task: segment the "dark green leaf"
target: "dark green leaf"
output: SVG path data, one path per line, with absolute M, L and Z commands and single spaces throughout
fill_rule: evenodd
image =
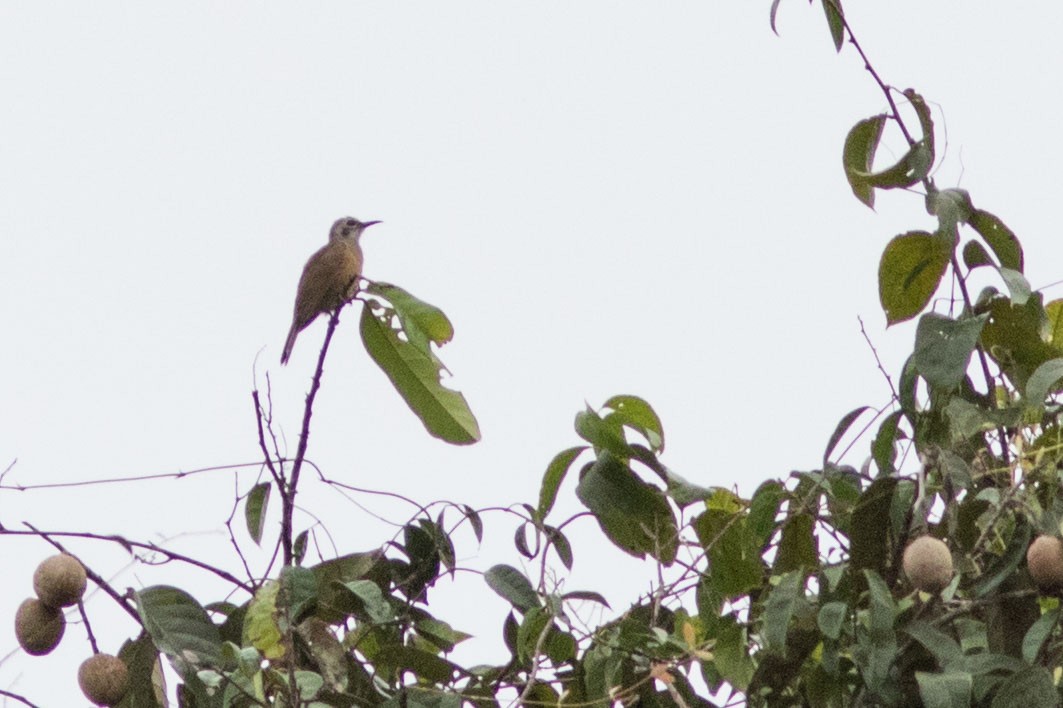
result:
M 964 668 L 965 656 L 959 644 L 945 633 L 922 620 L 914 620 L 904 627 L 904 631 L 925 647 L 934 657 L 941 669 L 945 671 L 952 671 Z
M 540 605 L 540 600 L 529 580 L 521 571 L 509 565 L 501 564 L 489 568 L 483 576 L 489 587 L 519 610 L 525 612 Z
M 282 569 L 280 576 L 281 586 L 280 590 L 281 594 L 280 599 L 290 619 L 294 622 L 300 620 L 308 610 L 313 608 L 318 599 L 316 576 L 312 570 L 293 566 L 289 566 Z
M 929 147 L 921 141 L 913 145 L 905 155 L 895 164 L 881 171 L 873 173 L 856 175 L 867 184 L 874 188 L 884 189 L 907 188 L 916 184 L 927 176 L 933 159 Z
M 996 216 L 983 210 L 974 209 L 968 217 L 968 224 L 978 232 L 990 247 L 999 260 L 1001 266 L 1023 272 L 1024 268 L 1024 257 L 1022 247 L 1014 233 Z
M 909 100 L 917 114 L 923 134 L 922 142 L 927 146 L 930 156 L 930 161 L 932 165 L 936 153 L 934 127 L 930 109 L 923 97 L 912 89 L 906 89 L 903 93 Z
M 969 673 L 963 672 L 932 673 L 917 671 L 915 674 L 923 704 L 927 708 L 968 708 L 971 704 L 971 696 L 973 684 L 973 678 Z
M 135 593 L 137 610 L 144 627 L 157 649 L 169 657 L 183 678 L 194 675 L 199 668 L 216 666 L 220 663 L 221 640 L 217 627 L 211 622 L 205 610 L 191 595 L 180 589 L 168 586 L 152 586 Z
M 445 652 L 452 651 L 457 644 L 470 638 L 472 635 L 456 630 L 446 622 L 429 617 L 423 617 L 416 620 L 414 625 L 419 635 L 427 639 Z
M 785 655 L 787 633 L 798 598 L 803 596 L 804 580 L 805 576 L 802 571 L 796 570 L 785 574 L 780 578 L 778 583 L 771 591 L 765 604 L 761 634 L 764 641 L 764 649 Z
M 1000 276 L 1004 281 L 1009 291 L 1011 302 L 1016 305 L 1024 305 L 1028 300 L 1032 293 L 1032 289 L 1029 283 L 1023 274 L 1019 271 L 1004 267 L 999 268 Z
M 142 632 L 136 640 L 126 640 L 117 655 L 127 667 L 129 683 L 126 695 L 121 704 L 122 708 L 163 708 L 167 707 L 165 681 L 157 650 L 148 635 Z
M 760 585 L 763 579 L 764 565 L 761 556 L 763 542 L 753 535 L 747 525 L 744 512 L 709 508 L 694 521 L 694 527 L 699 541 L 708 553 L 709 561 L 708 579 L 712 589 L 727 599 L 737 597 Z
M 304 559 L 307 546 L 308 536 L 308 530 L 304 530 L 298 534 L 293 543 L 293 549 L 292 551 L 294 564 L 301 564 Z
M 561 597 L 565 600 L 575 600 L 595 602 L 603 605 L 610 609 L 610 605 L 602 595 L 596 592 L 590 591 L 574 591 L 572 592 L 564 593 Z
M 575 420 L 575 430 L 579 436 L 594 446 L 597 451 L 605 450 L 621 460 L 628 460 L 632 455 L 632 450 L 625 438 L 619 421 L 602 418 L 599 414 L 588 406 L 585 410 L 577 414 Z
M 819 628 L 823 635 L 831 639 L 836 639 L 840 638 L 842 626 L 846 618 L 848 611 L 848 607 L 845 602 L 833 601 L 824 604 L 820 609 L 817 618 L 817 623 Z
M 572 570 L 573 560 L 573 556 L 570 543 L 564 533 L 552 526 L 545 526 L 544 530 L 560 560 L 568 570 Z
M 614 411 L 612 417 L 625 426 L 640 433 L 646 440 L 653 452 L 658 453 L 663 452 L 665 444 L 663 426 L 657 414 L 650 404 L 641 398 L 631 395 L 618 395 L 612 397 L 605 402 L 604 407 Z
M 993 261 L 986 250 L 979 242 L 973 240 L 968 242 L 964 245 L 963 252 L 963 260 L 968 269 L 972 270 L 977 267 L 994 265 Z
M 974 598 L 983 598 L 991 593 L 1005 581 L 1012 576 L 1015 570 L 1024 559 L 1032 536 L 1033 530 L 1032 526 L 1024 515 L 1017 515 L 1015 527 L 1003 555 L 995 558 L 978 577 L 970 589 Z
M 836 51 L 840 52 L 844 39 L 844 25 L 842 15 L 842 11 L 841 0 L 822 0 L 822 2 L 829 28 Z
M 587 449 L 586 446 L 576 446 L 559 452 L 550 462 L 544 474 L 540 490 L 538 507 L 536 513 L 537 521 L 543 521 L 549 513 L 555 503 L 558 490 L 571 465 L 580 454 Z
M 1026 390 L 1026 400 L 1028 405 L 1038 407 L 1043 405 L 1050 392 L 1057 390 L 1056 385 L 1063 376 L 1063 358 L 1056 358 L 1045 362 L 1036 369 L 1027 381 Z
M 795 570 L 817 571 L 819 563 L 818 545 L 814 532 L 814 518 L 809 514 L 801 512 L 792 513 L 785 521 L 774 564 L 773 573 L 777 575 Z
M 431 683 L 448 683 L 454 676 L 468 674 L 463 668 L 447 660 L 426 651 L 412 647 L 393 644 L 381 648 L 374 658 L 374 663 L 377 667 L 386 668 L 385 675 L 398 671 L 409 671 L 419 678 Z
M 461 508 L 465 517 L 469 522 L 472 528 L 477 541 L 482 543 L 483 539 L 483 523 L 479 513 L 471 507 L 467 505 L 462 505 Z
M 924 231 L 913 231 L 894 237 L 885 248 L 879 267 L 879 290 L 880 302 L 890 325 L 910 319 L 923 310 L 937 289 L 948 265 L 951 254 L 951 246 L 947 240 Z
M 270 483 L 264 482 L 254 486 L 249 493 L 245 503 L 245 520 L 248 533 L 257 546 L 261 540 L 269 498 L 272 487 Z
M 749 505 L 748 522 L 748 527 L 755 545 L 759 547 L 764 545 L 772 535 L 776 527 L 775 519 L 786 492 L 782 484 L 775 480 L 770 480 L 761 484 L 755 492 Z
M 869 406 L 861 406 L 847 413 L 838 423 L 829 440 L 823 456 L 823 465 L 825 469 L 830 461 L 830 456 L 838 443 L 858 417 L 865 411 L 869 410 Z
M 386 311 L 377 316 L 368 305 L 363 310 L 360 325 L 362 339 L 368 353 L 387 376 L 414 413 L 419 417 L 431 435 L 455 444 L 470 444 L 481 439 L 478 424 L 461 393 L 445 387 L 441 383 L 442 365 L 435 356 L 400 338 L 399 331 L 392 325 L 392 317 Z
M 880 425 L 878 432 L 871 446 L 872 455 L 880 474 L 891 474 L 895 468 L 896 451 L 895 444 L 898 432 L 898 426 L 902 416 L 904 415 L 903 411 L 895 411 L 886 417 Z
M 373 623 L 382 624 L 389 622 L 395 618 L 395 611 L 377 584 L 368 580 L 354 580 L 339 585 L 349 592 L 356 599 L 356 603 L 361 606 L 362 610 L 359 614 Z
M 964 378 L 972 354 L 988 318 L 988 313 L 956 321 L 936 313 L 928 313 L 921 317 L 917 329 L 913 362 L 919 373 L 933 388 L 948 391 L 956 388 Z
M 1057 607 L 1041 616 L 1030 628 L 1025 635 L 1022 645 L 1022 654 L 1024 659 L 1031 664 L 1037 663 L 1041 649 L 1051 633 L 1059 621 L 1061 609 Z
M 1052 675 L 1046 668 L 1039 666 L 1031 666 L 1024 670 L 1017 672 L 1004 681 L 997 690 L 990 708 L 1053 708 L 1059 705 L 1059 695 L 1055 689 Z
M 843 165 L 847 179 L 855 196 L 869 207 L 874 207 L 874 189 L 862 175 L 870 174 L 875 155 L 886 119 L 886 115 L 881 114 L 857 123 L 850 131 L 846 138 L 843 153 Z
M 578 498 L 594 515 L 605 534 L 621 549 L 641 559 L 647 553 L 668 566 L 674 561 L 678 545 L 678 532 L 675 517 L 663 493 L 657 488 L 642 481 L 632 470 L 604 450 L 598 459 L 582 478 L 576 490 Z
M 524 557 L 528 559 L 533 559 L 538 552 L 538 542 L 536 536 L 536 546 L 534 550 L 528 543 L 529 522 L 525 522 L 518 526 L 514 533 L 514 545 L 517 551 Z M 531 531 L 535 533 L 535 528 L 531 526 Z
M 899 481 L 896 477 L 879 477 L 863 493 L 853 512 L 850 539 L 850 562 L 853 570 L 869 569 L 879 573 L 884 571 L 889 551 L 888 534 L 883 532 L 890 527 L 890 513 L 894 491 Z

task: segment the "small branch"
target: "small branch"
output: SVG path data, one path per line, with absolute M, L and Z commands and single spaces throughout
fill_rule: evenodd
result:
M 94 654 L 99 654 L 99 649 L 95 636 L 91 628 L 90 622 L 84 607 L 84 603 L 79 599 L 77 603 L 77 608 L 80 615 L 85 626 L 87 635 Z
M 866 331 L 862 317 L 858 316 L 857 318 L 860 325 L 860 331 L 872 353 L 876 363 L 877 367 L 885 379 L 891 391 L 892 399 L 895 401 L 899 400 L 899 396 L 896 390 L 889 374 L 885 369 L 875 347 Z
M 149 481 L 161 479 L 172 479 L 177 480 L 189 476 L 223 470 L 236 470 L 242 468 L 260 466 L 262 462 L 248 462 L 197 468 L 192 470 L 167 473 L 79 481 L 75 482 L 65 482 L 25 485 L 8 485 L 0 484 L 0 490 L 27 491 L 83 487 L 139 481 Z
M 281 539 L 285 565 L 291 565 L 294 559 L 293 546 L 293 517 L 299 478 L 308 443 L 314 401 L 320 387 L 324 363 L 331 340 L 338 324 L 342 305 L 331 313 L 324 341 L 319 356 L 317 366 L 310 390 L 307 395 L 297 452 L 294 459 L 290 481 L 281 490 L 283 504 L 281 528 Z
M 39 705 L 34 703 L 20 695 L 0 688 L 0 695 L 17 701 L 31 708 L 41 708 Z

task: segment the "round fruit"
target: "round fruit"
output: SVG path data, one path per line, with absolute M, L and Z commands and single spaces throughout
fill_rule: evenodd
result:
M 113 706 L 120 702 L 128 689 L 128 672 L 126 666 L 122 660 L 114 656 L 106 654 L 97 654 L 83 661 L 78 671 L 78 683 L 86 697 L 93 703 L 99 706 Z
M 65 631 L 65 618 L 62 611 L 46 605 L 37 599 L 26 599 L 18 608 L 15 618 L 15 631 L 17 640 L 22 648 L 31 655 L 38 656 L 50 653 L 59 643 Z
M 33 580 L 34 589 L 41 601 L 52 607 L 59 608 L 75 604 L 81 599 L 86 587 L 86 572 L 78 560 L 67 554 L 59 554 L 46 559 L 39 565 L 34 573 Z
M 922 536 L 910 542 L 903 553 L 903 569 L 910 582 L 919 590 L 932 593 L 940 592 L 950 582 L 953 572 L 952 557 L 946 544 L 940 540 L 930 536 Z
M 1027 564 L 1029 573 L 1036 584 L 1042 589 L 1051 590 L 1063 587 L 1063 541 L 1054 536 L 1042 535 L 1034 540 L 1027 552 Z

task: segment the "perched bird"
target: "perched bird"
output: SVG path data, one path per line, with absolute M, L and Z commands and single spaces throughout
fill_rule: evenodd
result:
M 377 221 L 362 222 L 352 217 L 345 217 L 336 221 L 331 228 L 328 243 L 311 256 L 304 267 L 298 286 L 292 324 L 281 357 L 282 366 L 288 361 L 298 334 L 310 324 L 319 314 L 331 311 L 350 300 L 357 291 L 363 263 L 363 256 L 359 243 L 360 236 L 366 228 L 381 222 Z

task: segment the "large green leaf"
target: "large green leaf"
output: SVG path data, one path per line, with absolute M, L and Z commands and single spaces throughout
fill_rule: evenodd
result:
M 973 684 L 973 677 L 969 673 L 960 671 L 941 673 L 933 673 L 918 671 L 915 674 L 923 704 L 927 708 L 968 708 L 971 704 L 971 696 Z
M 995 253 L 1002 267 L 1010 268 L 1022 272 L 1024 268 L 1024 256 L 1022 246 L 1015 235 L 998 217 L 984 210 L 974 209 L 968 217 L 968 224 L 977 231 Z
M 483 576 L 489 587 L 519 610 L 525 613 L 541 604 L 538 596 L 527 577 L 519 570 L 511 566 L 503 564 L 492 566 Z
M 125 708 L 163 708 L 167 705 L 165 679 L 158 653 L 149 635 L 143 632 L 136 640 L 126 640 L 117 655 L 128 667 L 129 686 L 121 705 Z
M 403 324 L 403 328 L 413 343 L 427 349 L 427 340 L 441 346 L 453 339 L 454 329 L 446 315 L 438 308 L 417 298 L 403 289 L 391 284 L 383 283 L 371 283 L 364 292 L 382 297 L 390 302 Z
M 578 498 L 593 514 L 604 532 L 618 547 L 634 556 L 641 558 L 648 554 L 669 566 L 674 561 L 678 545 L 678 532 L 675 517 L 663 493 L 657 488 L 644 482 L 627 466 L 604 450 L 598 459 L 582 477 L 576 490 Z
M 840 51 L 844 41 L 844 24 L 842 15 L 843 11 L 841 0 L 822 0 L 822 3 L 831 35 L 836 51 Z
M 889 539 L 886 530 L 890 528 L 890 513 L 893 497 L 898 481 L 897 477 L 879 477 L 863 493 L 853 512 L 850 535 L 850 562 L 853 570 L 869 569 L 879 573 L 884 571 L 890 550 Z
M 764 649 L 785 655 L 787 634 L 798 598 L 803 595 L 804 573 L 800 570 L 794 570 L 783 575 L 770 593 L 765 604 L 761 634 L 764 642 Z
M 843 150 L 843 165 L 847 179 L 855 196 L 869 207 L 874 208 L 874 188 L 865 177 L 871 172 L 874 158 L 887 116 L 881 114 L 858 122 L 850 131 L 846 138 Z
M 694 521 L 694 528 L 700 542 L 708 554 L 709 562 L 708 582 L 711 588 L 725 598 L 735 598 L 762 584 L 765 568 L 761 555 L 764 540 L 748 525 L 745 510 L 730 510 L 710 507 Z
M 1036 369 L 1027 381 L 1026 390 L 1026 400 L 1029 406 L 1041 406 L 1051 391 L 1058 389 L 1056 385 L 1063 377 L 1063 358 L 1056 358 L 1045 362 Z
M 955 389 L 964 378 L 971 357 L 988 317 L 984 314 L 959 320 L 955 320 L 936 313 L 927 313 L 921 317 L 917 329 L 913 361 L 918 372 L 933 388 L 945 391 Z
M 650 404 L 643 399 L 632 395 L 618 395 L 610 398 L 604 403 L 604 407 L 612 411 L 608 417 L 641 434 L 646 440 L 652 450 L 658 453 L 664 451 L 664 431 L 660 418 Z
M 267 481 L 254 486 L 248 494 L 245 504 L 245 520 L 249 535 L 256 544 L 260 544 L 272 485 Z
M 989 708 L 1051 708 L 1059 705 L 1060 697 L 1055 688 L 1052 674 L 1043 666 L 1031 666 L 1024 670 L 1017 672 L 1001 683 Z
M 879 265 L 879 290 L 880 302 L 890 325 L 910 319 L 922 311 L 939 286 L 950 259 L 952 248 L 948 238 L 922 231 L 912 231 L 893 238 L 885 248 Z
M 205 609 L 188 593 L 178 588 L 160 585 L 145 588 L 135 594 L 137 610 L 144 627 L 150 636 L 156 648 L 170 658 L 183 678 L 193 676 L 199 668 L 216 666 L 220 663 L 221 641 L 218 629 L 211 621 Z
M 1063 357 L 1063 347 L 1046 339 L 1051 323 L 1039 293 L 1034 293 L 1023 306 L 1015 305 L 1006 297 L 995 297 L 988 306 L 990 318 L 983 330 L 981 339 L 983 346 L 1004 371 L 1019 390 L 1026 390 L 1027 381 L 1037 368 L 1051 359 Z
M 1036 663 L 1043 645 L 1054 629 L 1059 621 L 1061 609 L 1057 607 L 1041 616 L 1029 629 L 1024 637 L 1022 648 L 1023 658 L 1031 664 Z
M 544 474 L 540 489 L 539 502 L 536 511 L 536 518 L 540 521 L 544 520 L 549 513 L 555 503 L 559 487 L 573 462 L 588 447 L 584 446 L 577 446 L 561 451 L 551 460 Z
M 411 340 L 400 337 L 403 328 L 395 326 L 393 314 L 385 309 L 376 314 L 370 305 L 363 308 L 360 325 L 362 339 L 368 353 L 389 378 L 399 393 L 433 436 L 455 444 L 471 444 L 481 439 L 478 424 L 463 395 L 442 385 L 441 380 L 442 364 L 431 352 L 414 344 Z
M 817 571 L 819 564 L 818 541 L 814 531 L 814 520 L 813 515 L 794 509 L 784 523 L 774 563 L 773 574 L 780 574 L 795 570 Z

